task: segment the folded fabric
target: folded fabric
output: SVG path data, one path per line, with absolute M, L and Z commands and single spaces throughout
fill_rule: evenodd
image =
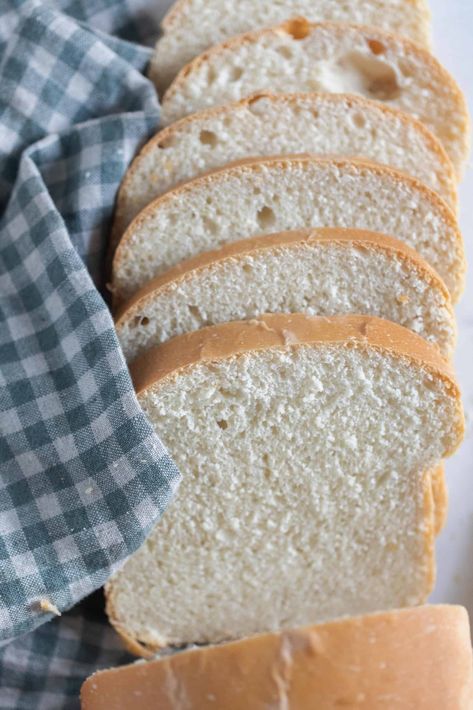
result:
M 0 708 L 70 708 L 81 681 L 95 665 L 96 659 L 80 641 L 88 635 L 100 646 L 98 634 L 90 630 L 85 619 L 74 624 L 66 616 L 24 638 L 17 639 L 67 609 L 103 584 L 109 575 L 139 545 L 168 504 L 179 481 L 179 473 L 139 407 L 106 303 L 99 291 L 109 223 L 119 182 L 136 149 L 158 128 L 159 106 L 154 89 L 142 73 L 149 59 L 149 49 L 115 37 L 106 37 L 107 30 L 144 42 L 154 25 L 142 17 L 143 1 L 49 2 L 32 1 L 3 3 L 0 14 L 0 642 L 7 645 L 0 653 Z M 65 683 L 50 682 L 64 653 L 64 644 L 74 636 L 66 656 L 71 661 L 82 656 L 83 668 Z M 55 701 L 39 690 L 55 686 Z

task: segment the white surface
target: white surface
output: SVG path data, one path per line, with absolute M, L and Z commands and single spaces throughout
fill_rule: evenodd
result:
M 461 207 L 461 223 L 466 245 L 470 269 L 465 293 L 457 311 L 459 326 L 459 340 L 456 361 L 457 372 L 462 387 L 467 419 L 467 435 L 462 448 L 447 464 L 447 477 L 450 495 L 450 502 L 448 523 L 437 544 L 438 573 L 436 589 L 430 600 L 438 602 L 461 603 L 467 607 L 473 620 L 473 272 L 473 166 L 471 162 L 460 191 Z M 467 95 L 471 115 L 473 115 L 473 0 L 431 0 L 434 32 L 434 52 L 454 76 Z M 158 13 L 162 15 L 172 2 L 157 0 Z

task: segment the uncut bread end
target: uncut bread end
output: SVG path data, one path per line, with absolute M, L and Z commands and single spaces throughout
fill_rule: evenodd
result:
M 185 67 L 167 90 L 162 102 L 162 116 L 164 125 L 211 106 L 221 105 L 246 97 L 257 91 L 269 90 L 275 93 L 290 91 L 305 92 L 352 93 L 382 102 L 411 114 L 424 123 L 442 142 L 459 176 L 463 173 L 469 153 L 469 120 L 465 97 L 453 78 L 431 54 L 408 40 L 373 27 L 336 23 L 310 23 L 303 19 L 296 19 L 271 28 L 240 35 L 210 49 Z
M 224 324 L 178 337 L 144 355 L 131 367 L 140 404 L 184 475 L 176 500 L 142 546 L 111 579 L 107 586 L 107 607 L 111 623 L 146 653 L 167 646 L 215 642 L 355 614 L 422 603 L 431 590 L 434 577 L 435 516 L 430 471 L 457 448 L 463 435 L 463 418 L 458 389 L 448 363 L 424 339 L 393 323 L 363 316 L 312 318 L 300 314 L 263 316 L 255 321 Z
M 232 643 L 188 650 L 152 661 L 101 671 L 88 678 L 81 690 L 82 710 L 128 710 L 136 705 L 138 697 L 140 710 L 174 710 L 185 707 L 265 710 L 270 706 L 290 710 L 314 710 L 314 698 L 317 698 L 317 710 L 329 710 L 341 706 L 354 707 L 353 703 L 361 702 L 370 708 L 379 708 L 386 704 L 386 698 L 396 698 L 397 710 L 470 710 L 473 704 L 472 656 L 468 615 L 463 607 L 440 605 L 400 610 L 341 620 L 320 625 L 242 639 Z
M 455 303 L 463 288 L 465 269 L 464 247 L 455 216 L 443 200 L 417 180 L 388 167 L 355 158 L 323 158 L 309 155 L 248 159 L 197 178 L 157 198 L 136 217 L 121 239 L 114 255 L 112 274 L 112 287 L 117 304 L 127 299 L 147 282 L 184 260 L 235 241 L 267 233 L 308 228 L 327 227 L 356 228 L 390 234 L 414 249 L 436 270 L 445 282 Z

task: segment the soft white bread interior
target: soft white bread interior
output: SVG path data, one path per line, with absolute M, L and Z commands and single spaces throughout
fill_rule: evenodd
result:
M 302 16 L 311 21 L 322 21 L 349 22 L 380 27 L 409 37 L 419 44 L 430 46 L 430 14 L 426 0 L 371 0 L 344 2 L 337 0 L 285 0 L 279 3 L 272 0 L 239 0 L 233 3 L 222 0 L 179 0 L 162 21 L 163 34 L 157 43 L 150 67 L 150 76 L 161 93 L 183 66 L 206 49 L 231 37 L 248 31 L 269 26 L 297 16 Z
M 287 710 L 333 710 L 338 707 L 401 710 L 471 710 L 473 703 L 472 656 L 468 615 L 464 607 L 439 605 L 399 610 L 340 620 L 320 625 L 253 637 L 226 644 L 188 650 L 156 660 L 98 672 L 85 681 L 81 691 L 82 710 L 157 710 L 198 710 L 267 710 L 272 707 Z
M 335 227 L 364 229 L 390 234 L 414 248 L 442 276 L 455 302 L 462 291 L 465 268 L 463 243 L 454 214 L 438 195 L 413 178 L 387 167 L 354 158 L 323 158 L 308 155 L 249 159 L 197 178 L 156 199 L 137 216 L 122 237 L 114 256 L 112 274 L 112 289 L 117 303 L 128 298 L 148 281 L 188 258 L 235 241 L 265 233 L 316 227 Z
M 210 327 L 173 339 L 138 358 L 131 369 L 140 404 L 184 475 L 175 501 L 144 544 L 111 579 L 106 588 L 108 617 L 118 630 L 146 654 L 164 646 L 213 642 L 355 614 L 422 603 L 432 588 L 434 573 L 433 545 L 435 522 L 429 471 L 457 448 L 463 435 L 463 418 L 458 389 L 448 363 L 432 345 L 410 331 L 388 321 L 362 316 L 326 318 L 279 314 Z
M 175 336 L 210 325 L 251 318 L 266 313 L 288 313 L 301 312 L 313 315 L 365 314 L 378 316 L 398 323 L 414 331 L 439 347 L 444 356 L 451 357 L 456 339 L 455 319 L 448 290 L 436 272 L 415 252 L 403 243 L 384 235 L 364 231 L 327 228 L 267 235 L 229 244 L 217 251 L 207 252 L 179 265 L 146 285 L 117 313 L 116 328 L 126 359 L 130 361 L 146 350 Z
M 417 117 L 440 139 L 460 176 L 468 157 L 469 129 L 467 110 L 464 96 L 451 76 L 432 55 L 409 41 L 376 28 L 334 23 L 311 24 L 303 20 L 294 20 L 276 27 L 239 36 L 209 50 L 183 69 L 164 96 L 161 116 L 165 125 L 185 116 L 208 107 L 228 103 L 265 89 L 277 92 L 300 91 L 359 94 L 389 104 Z
M 250 157 L 309 152 L 313 154 L 359 156 L 394 167 L 414 176 L 436 191 L 455 209 L 457 204 L 456 178 L 453 167 L 442 145 L 425 126 L 409 115 L 366 98 L 339 94 L 267 94 L 263 93 L 226 106 L 210 109 L 181 120 L 156 134 L 144 147 L 127 171 L 118 195 L 113 232 L 117 240 L 135 216 L 153 199 L 180 183 L 239 159 Z

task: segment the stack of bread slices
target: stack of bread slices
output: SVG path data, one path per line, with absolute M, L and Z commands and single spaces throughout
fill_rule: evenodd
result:
M 445 522 L 447 495 L 442 461 L 458 448 L 463 434 L 463 413 L 451 361 L 457 335 L 453 307 L 462 293 L 465 270 L 464 247 L 457 220 L 457 188 L 468 154 L 468 119 L 464 98 L 451 76 L 429 52 L 430 20 L 425 0 L 278 0 L 179 0 L 165 19 L 150 71 L 162 98 L 163 130 L 153 137 L 132 163 L 120 189 L 111 239 L 113 254 L 111 283 L 117 330 L 143 409 L 184 476 L 175 500 L 143 545 L 110 580 L 106 588 L 108 617 L 132 650 L 147 657 L 169 648 L 182 651 L 152 663 L 94 677 L 84 688 L 85 708 L 335 708 L 473 708 L 471 657 L 466 614 L 452 607 L 423 607 L 435 580 L 435 537 Z M 132 705 L 138 687 L 143 705 Z

